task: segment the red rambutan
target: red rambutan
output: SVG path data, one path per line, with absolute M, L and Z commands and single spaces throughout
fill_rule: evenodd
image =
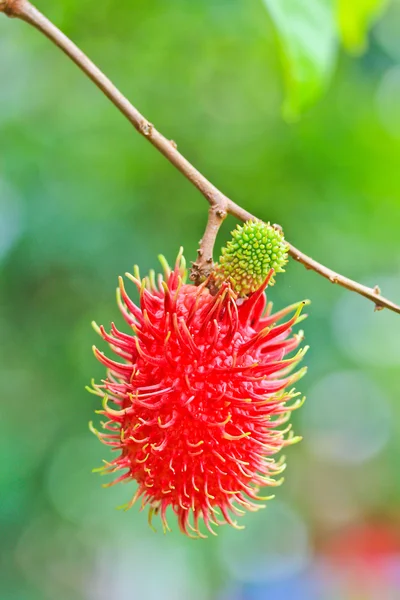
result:
M 284 447 L 298 441 L 288 426 L 281 428 L 288 420 L 291 412 L 304 402 L 293 389 L 284 391 L 304 374 L 305 368 L 290 374 L 307 349 L 300 350 L 290 358 L 284 357 L 297 348 L 302 339 L 302 333 L 291 335 L 291 328 L 302 319 L 300 312 L 306 302 L 300 302 L 273 314 L 271 302 L 267 305 L 264 291 L 272 272 L 261 287 L 246 299 L 238 299 L 229 282 L 223 283 L 215 296 L 210 293 L 206 282 L 199 286 L 185 284 L 186 270 L 181 251 L 172 272 L 163 258 L 164 278 L 160 275 L 156 283 L 154 272 L 141 281 L 138 270 L 126 276 L 135 283 L 140 293 L 140 303 L 137 307 L 128 296 L 121 277 L 118 293 L 119 308 L 132 331 L 128 334 L 121 332 L 112 323 L 110 333 L 95 325 L 96 329 L 123 362 L 112 361 L 94 347 L 95 357 L 108 368 L 107 378 L 90 390 L 103 399 L 103 409 L 98 412 L 106 418 L 101 433 L 91 426 L 100 440 L 118 452 L 118 456 L 102 468 L 105 473 L 121 473 L 114 482 L 136 480 L 138 488 L 127 509 L 140 497 L 144 508 L 148 504 L 150 525 L 154 514 L 160 513 L 164 530 L 168 529 L 165 512 L 169 506 L 176 513 L 180 528 L 184 534 L 205 537 L 199 526 L 199 519 L 203 520 L 207 529 L 214 534 L 212 526 L 227 523 L 239 528 L 234 517 L 260 508 L 258 491 L 262 486 L 277 486 L 281 481 L 274 478 L 285 469 L 284 458 L 276 462 L 272 457 Z M 287 321 L 278 324 L 288 313 L 294 313 Z

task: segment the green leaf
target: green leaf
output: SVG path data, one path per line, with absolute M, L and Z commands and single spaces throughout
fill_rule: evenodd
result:
M 384 7 L 387 3 L 386 0 L 337 0 L 337 20 L 339 31 L 343 45 L 349 52 L 356 54 L 360 54 L 366 49 L 368 29 L 381 13 Z
M 264 0 L 276 29 L 280 43 L 284 71 L 286 94 L 283 106 L 283 115 L 288 120 L 297 119 L 303 111 L 314 103 L 325 90 L 330 79 L 335 61 L 337 49 L 334 0 Z M 343 0 L 351 3 L 354 0 Z

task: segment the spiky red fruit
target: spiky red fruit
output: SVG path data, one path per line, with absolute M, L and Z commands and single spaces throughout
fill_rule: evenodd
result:
M 108 377 L 99 385 L 93 384 L 93 391 L 103 399 L 104 433 L 94 430 L 101 440 L 120 454 L 103 468 L 107 472 L 124 471 L 115 481 L 137 480 L 138 488 L 128 508 L 141 496 L 142 506 L 149 505 L 149 522 L 154 513 L 160 512 L 164 529 L 168 528 L 165 511 L 170 506 L 177 515 L 180 528 L 185 534 L 200 536 L 199 519 L 203 520 L 208 530 L 214 533 L 210 524 L 228 523 L 237 527 L 232 515 L 244 514 L 242 509 L 255 510 L 260 509 L 258 491 L 261 486 L 275 486 L 281 483 L 273 478 L 285 468 L 283 460 L 276 462 L 272 457 L 284 447 L 297 441 L 288 427 L 279 429 L 290 417 L 290 412 L 302 403 L 297 394 L 284 390 L 304 373 L 304 369 L 289 374 L 305 352 L 301 349 L 293 358 L 283 358 L 299 346 L 302 333 L 290 337 L 291 327 L 297 322 L 304 302 L 293 305 L 275 314 L 271 314 L 271 304 L 266 308 L 265 288 L 269 280 L 246 300 L 238 300 L 229 283 L 224 283 L 214 297 L 204 284 L 198 287 L 184 283 L 186 273 L 181 253 L 173 271 L 165 264 L 165 281 L 160 275 L 157 287 L 153 275 L 141 281 L 138 272 L 128 276 L 140 290 L 140 308 L 131 301 L 120 278 L 119 303 L 123 316 L 134 332 L 122 333 L 112 323 L 110 335 L 101 326 L 98 331 L 123 362 L 114 362 L 95 349 L 95 355 L 108 369 Z M 295 315 L 281 325 L 276 323 L 293 310 Z

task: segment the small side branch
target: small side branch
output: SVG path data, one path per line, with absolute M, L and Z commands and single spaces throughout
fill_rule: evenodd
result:
M 201 242 L 197 259 L 193 266 L 192 279 L 197 282 L 209 273 L 213 263 L 212 252 L 218 230 L 227 213 L 243 221 L 259 219 L 228 198 L 196 169 L 177 149 L 176 144 L 162 135 L 128 100 L 87 56 L 65 35 L 44 16 L 27 0 L 0 0 L 0 11 L 11 17 L 17 17 L 36 28 L 57 46 L 77 65 L 110 100 L 119 111 L 126 117 L 139 133 L 147 139 L 162 154 L 200 191 L 210 204 L 209 218 L 205 233 Z M 382 296 L 378 287 L 369 288 L 332 271 L 289 244 L 289 253 L 295 260 L 331 281 L 372 301 L 377 310 L 386 308 L 400 314 L 400 307 Z
M 217 205 L 215 206 L 211 206 L 208 213 L 208 219 L 206 228 L 203 237 L 200 241 L 200 245 L 197 254 L 197 260 L 192 265 L 190 279 L 197 285 L 206 279 L 211 273 L 214 267 L 213 256 L 213 250 L 218 232 L 223 222 L 227 215 L 227 210 L 222 206 Z

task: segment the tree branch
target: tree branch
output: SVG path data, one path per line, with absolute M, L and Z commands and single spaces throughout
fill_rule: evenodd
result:
M 211 274 L 214 266 L 213 259 L 213 251 L 216 239 L 219 229 L 227 215 L 227 210 L 222 206 L 210 206 L 206 228 L 202 240 L 200 240 L 200 246 L 197 252 L 197 260 L 192 265 L 190 279 L 198 285 Z
M 27 0 L 0 0 L 0 11 L 5 12 L 8 16 L 17 17 L 33 26 L 46 36 L 66 54 L 94 83 L 111 101 L 130 122 L 140 134 L 146 138 L 180 171 L 192 182 L 207 199 L 211 205 L 225 203 L 228 199 L 190 163 L 178 151 L 175 142 L 167 139 L 142 115 L 86 55 L 66 36 L 43 15 Z
M 210 204 L 209 220 L 200 247 L 197 260 L 194 264 L 193 279 L 197 281 L 204 276 L 213 264 L 212 251 L 219 227 L 228 212 L 242 221 L 258 219 L 228 198 L 198 171 L 177 149 L 176 144 L 162 135 L 128 100 L 82 51 L 27 0 L 0 0 L 0 11 L 11 17 L 16 17 L 30 24 L 46 36 L 66 54 L 96 85 L 131 123 L 139 133 L 146 138 L 200 191 Z M 308 256 L 289 244 L 289 254 L 308 269 L 313 270 L 334 283 L 360 294 L 374 302 L 376 309 L 386 308 L 400 314 L 400 307 L 381 295 L 378 287 L 369 288 L 336 273 Z

